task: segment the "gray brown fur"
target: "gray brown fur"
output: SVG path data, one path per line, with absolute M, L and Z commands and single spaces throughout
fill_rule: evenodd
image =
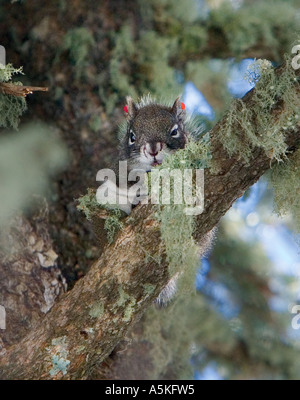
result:
M 185 129 L 185 113 L 182 109 L 180 100 L 177 98 L 172 107 L 162 105 L 153 103 L 147 104 L 140 107 L 133 102 L 131 98 L 127 98 L 127 107 L 128 111 L 127 118 L 128 122 L 127 126 L 127 130 L 121 142 L 120 149 L 120 160 L 127 160 L 129 165 L 129 169 L 144 169 L 145 166 L 139 162 L 141 148 L 148 143 L 151 150 L 155 148 L 155 143 L 164 143 L 164 149 L 165 153 L 171 153 L 179 149 L 184 148 L 187 141 L 188 134 Z M 179 136 L 175 138 L 171 135 L 171 130 L 176 124 L 178 127 L 178 132 Z M 135 136 L 135 142 L 130 145 L 129 142 L 131 131 Z

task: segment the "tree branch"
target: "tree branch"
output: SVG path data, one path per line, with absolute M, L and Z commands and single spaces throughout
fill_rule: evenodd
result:
M 118 235 L 114 243 L 107 246 L 98 261 L 94 263 L 87 275 L 79 281 L 69 293 L 65 294 L 46 316 L 40 324 L 33 327 L 31 332 L 19 343 L 8 349 L 7 353 L 0 361 L 0 379 L 87 379 L 92 375 L 94 368 L 107 357 L 133 324 L 138 320 L 146 308 L 156 297 L 168 280 L 167 267 L 164 256 L 164 247 L 160 237 L 160 227 L 154 216 L 152 205 L 144 206 L 139 205 L 125 221 L 125 227 Z M 254 148 L 251 159 L 248 164 L 235 157 L 229 157 L 218 138 L 218 131 L 225 122 L 226 116 L 211 130 L 211 140 L 213 157 L 218 163 L 218 172 L 214 174 L 207 170 L 205 177 L 205 212 L 197 217 L 195 235 L 198 241 L 217 224 L 220 219 L 237 199 L 271 167 L 271 160 L 262 149 Z M 300 146 L 300 130 L 298 124 L 298 132 L 286 133 L 286 141 L 291 153 Z M 243 100 L 251 108 L 253 100 L 251 92 Z M 284 107 L 274 108 L 274 120 L 279 112 L 283 112 Z
M 40 87 L 26 86 L 18 85 L 11 83 L 6 83 L 0 82 L 0 93 L 5 94 L 11 95 L 19 97 L 25 97 L 29 94 L 31 94 L 35 91 L 48 91 L 48 87 Z

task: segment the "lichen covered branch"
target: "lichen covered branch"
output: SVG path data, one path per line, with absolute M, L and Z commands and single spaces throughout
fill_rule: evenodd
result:
M 168 280 L 168 270 L 166 260 L 165 244 L 161 239 L 160 225 L 154 214 L 154 207 L 141 205 L 134 209 L 131 215 L 124 220 L 123 228 L 117 235 L 114 242 L 107 246 L 98 261 L 94 263 L 87 275 L 76 283 L 74 288 L 60 300 L 37 326 L 33 327 L 31 333 L 21 342 L 9 348 L 5 356 L 0 359 L 0 379 L 88 379 L 93 377 L 93 372 L 110 353 L 156 297 Z M 230 155 L 224 146 L 222 137 L 227 121 L 227 114 L 210 133 L 212 157 L 215 164 L 206 170 L 205 189 L 205 211 L 196 218 L 194 238 L 198 241 L 216 225 L 232 204 L 239 197 L 270 168 L 274 160 L 262 146 L 254 146 L 246 160 L 239 152 Z M 286 145 L 285 157 L 289 157 L 300 145 L 300 134 L 299 123 L 295 122 L 292 128 L 282 129 Z M 278 98 L 270 111 L 270 124 L 275 124 L 279 117 L 284 121 L 285 103 L 283 98 Z M 254 90 L 243 99 L 244 106 L 256 109 L 258 115 L 261 111 Z M 260 135 L 261 131 L 260 118 L 253 118 L 251 132 Z M 295 89 L 299 95 L 299 84 L 295 79 Z M 241 136 L 248 133 L 240 128 Z M 278 80 L 283 70 L 278 69 Z

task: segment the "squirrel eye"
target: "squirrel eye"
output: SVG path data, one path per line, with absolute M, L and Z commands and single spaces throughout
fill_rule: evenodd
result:
M 131 130 L 130 129 L 129 136 L 129 145 L 130 145 L 134 144 L 135 140 L 136 140 L 134 132 Z
M 178 130 L 178 126 L 176 123 L 171 130 L 170 133 L 170 135 L 174 138 L 176 138 L 180 136 L 180 134 Z

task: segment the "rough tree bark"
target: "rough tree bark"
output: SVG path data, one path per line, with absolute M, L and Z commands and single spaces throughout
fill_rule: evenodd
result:
M 31 332 L 19 343 L 11 347 L 0 361 L 0 379 L 88 379 L 92 377 L 95 370 L 110 353 L 124 336 L 130 327 L 138 320 L 166 283 L 168 278 L 163 245 L 160 238 L 160 230 L 151 206 L 138 206 L 125 221 L 125 228 L 118 234 L 114 243 L 107 246 L 99 259 L 95 262 L 86 276 L 77 282 L 75 286 L 69 293 L 65 294 L 40 323 L 32 328 Z M 248 165 L 235 157 L 229 157 L 218 139 L 218 131 L 224 122 L 222 119 L 211 131 L 211 138 L 213 158 L 218 162 L 219 172 L 215 175 L 206 170 L 205 183 L 205 212 L 197 217 L 194 239 L 199 240 L 216 225 L 232 204 L 239 197 L 271 167 L 271 161 L 264 151 L 258 148 L 253 149 L 252 157 Z M 288 156 L 300 146 L 300 130 L 298 124 L 298 132 L 286 133 L 286 142 L 289 149 Z M 285 109 L 281 98 L 274 107 L 274 118 Z M 251 107 L 253 94 L 249 93 L 243 100 Z
M 60 294 L 66 292 L 66 282 L 57 264 L 58 257 L 53 248 L 53 243 L 49 234 L 48 223 L 48 210 L 45 205 L 38 207 L 37 211 L 31 215 L 30 221 L 23 215 L 16 216 L 12 219 L 11 224 L 0 233 L 0 269 L 1 273 L 0 286 L 0 304 L 6 308 L 6 330 L 1 331 L 0 338 L 0 354 L 5 354 L 7 347 L 21 340 L 29 331 L 33 322 L 43 317 L 51 308 Z

